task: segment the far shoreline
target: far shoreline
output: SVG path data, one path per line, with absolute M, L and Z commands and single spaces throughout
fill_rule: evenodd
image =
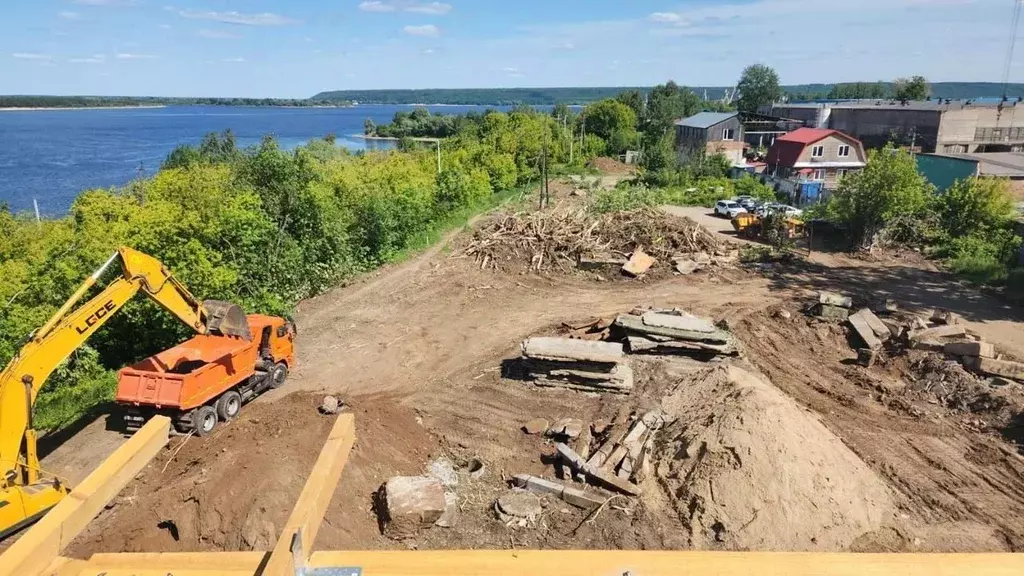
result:
M 92 110 L 112 110 L 135 109 L 159 109 L 169 107 L 166 105 L 139 105 L 137 106 L 127 105 L 121 106 L 97 106 L 43 107 L 0 107 L 0 112 L 27 111 L 49 111 Z

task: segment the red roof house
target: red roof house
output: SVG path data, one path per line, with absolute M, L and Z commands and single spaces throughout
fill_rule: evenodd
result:
M 826 189 L 834 189 L 842 177 L 853 171 L 859 171 L 865 167 L 867 158 L 863 145 L 859 140 L 837 130 L 808 128 L 801 128 L 777 138 L 769 150 L 766 160 L 768 167 L 767 173 L 781 178 L 800 178 L 812 181 L 820 181 Z

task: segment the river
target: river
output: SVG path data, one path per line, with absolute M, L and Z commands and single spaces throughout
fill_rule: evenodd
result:
M 291 149 L 314 138 L 335 133 L 338 145 L 354 150 L 364 149 L 366 142 L 351 136 L 362 133 L 367 117 L 379 124 L 389 122 L 398 110 L 412 110 L 413 106 L 361 105 L 347 108 L 204 107 L 0 111 L 0 200 L 16 211 L 32 211 L 35 198 L 43 215 L 54 216 L 65 214 L 78 193 L 86 189 L 122 186 L 140 174 L 149 175 L 157 171 L 161 163 L 174 148 L 182 144 L 197 144 L 206 133 L 232 129 L 242 147 L 258 143 L 265 134 L 273 134 L 283 148 Z M 458 114 L 487 108 L 464 106 L 428 106 L 432 113 Z

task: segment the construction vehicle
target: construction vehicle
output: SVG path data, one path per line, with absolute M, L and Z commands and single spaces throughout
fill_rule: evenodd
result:
M 115 401 L 123 408 L 126 427 L 131 430 L 139 428 L 154 414 L 168 415 L 180 433 L 192 432 L 202 437 L 211 433 L 220 421 L 228 421 L 236 417 L 242 405 L 268 389 L 279 387 L 284 383 L 290 366 L 294 366 L 294 324 L 282 318 L 254 314 L 247 317 L 247 331 L 260 338 L 226 338 L 216 335 L 202 334 L 120 371 Z
M 763 239 L 764 229 L 763 223 L 765 218 L 759 214 L 746 212 L 738 214 L 731 220 L 732 226 L 740 236 L 755 240 L 759 240 Z M 783 215 L 785 227 L 785 234 L 788 239 L 792 239 L 803 236 L 805 226 L 804 221 L 798 218 Z
M 157 259 L 123 246 L 90 276 L 41 328 L 30 334 L 26 342 L 0 374 L 0 538 L 38 519 L 70 491 L 66 481 L 41 471 L 37 450 L 37 434 L 33 427 L 32 412 L 38 393 L 52 372 L 139 292 L 143 292 L 198 333 L 226 340 L 251 340 L 250 325 L 238 305 L 215 301 L 199 302 Z M 83 305 L 73 309 L 116 260 L 120 262 L 121 275 Z

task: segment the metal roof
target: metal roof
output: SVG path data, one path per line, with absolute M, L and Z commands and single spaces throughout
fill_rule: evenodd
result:
M 737 116 L 738 112 L 725 113 L 707 112 L 702 112 L 693 116 L 677 121 L 675 125 L 702 129 L 706 129 L 723 122 L 731 119 Z
M 910 101 L 905 104 L 894 100 L 867 100 L 808 103 L 777 103 L 773 105 L 773 109 L 821 109 L 825 108 L 842 109 L 886 109 L 924 111 L 940 111 L 979 108 L 994 108 L 998 106 L 999 102 L 971 100 L 952 100 L 947 104 L 944 99 L 934 99 L 927 101 Z M 1005 107 L 1014 107 L 1017 103 L 1015 99 L 1004 103 Z

